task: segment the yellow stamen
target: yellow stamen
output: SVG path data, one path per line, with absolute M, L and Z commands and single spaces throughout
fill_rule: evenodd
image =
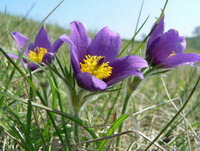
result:
M 38 63 L 41 63 L 45 54 L 48 52 L 47 49 L 40 47 L 36 47 L 32 52 L 31 49 L 28 55 L 28 59 L 29 58 L 34 61 Z
M 113 69 L 110 65 L 109 67 L 109 62 L 103 63 L 102 64 L 102 59 L 105 57 L 101 56 L 93 56 L 87 55 L 86 55 L 84 60 L 83 58 L 83 63 L 80 63 L 81 71 L 82 72 L 87 72 L 100 79 L 103 79 L 108 77 L 111 76 L 112 72 L 112 68 Z
M 169 58 L 175 55 L 176 54 L 173 50 L 172 53 L 167 57 Z

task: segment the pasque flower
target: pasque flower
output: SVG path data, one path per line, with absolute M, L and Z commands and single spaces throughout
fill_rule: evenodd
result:
M 104 90 L 108 87 L 116 83 L 129 76 L 134 75 L 143 78 L 143 74 L 138 70 L 147 66 L 147 62 L 142 58 L 138 56 L 128 56 L 120 58 L 116 58 L 119 52 L 120 48 L 121 42 L 119 34 L 112 32 L 109 28 L 105 27 L 99 31 L 96 35 L 92 41 L 86 31 L 83 25 L 79 21 L 75 21 L 70 24 L 71 29 L 71 33 L 70 37 L 63 35 L 61 39 L 67 42 L 70 46 L 71 61 L 74 72 L 78 85 L 83 88 L 91 91 L 95 91 Z
M 17 45 L 19 49 L 19 51 L 21 51 L 26 48 L 25 52 L 24 50 L 24 55 L 37 63 L 41 64 L 42 65 L 47 63 L 49 64 L 53 61 L 54 57 L 54 56 L 57 52 L 60 46 L 62 45 L 63 41 L 59 38 L 51 45 L 50 39 L 46 30 L 44 26 L 42 26 L 35 39 L 35 41 L 34 43 L 30 42 L 29 44 L 26 44 L 29 40 L 29 39 L 20 33 L 16 31 L 17 32 L 12 32 L 11 34 Z M 29 60 L 22 58 L 21 60 L 25 67 L 30 69 L 32 71 L 38 68 L 39 68 L 39 66 Z M 18 57 L 18 56 L 13 54 L 9 54 L 10 57 L 17 59 Z M 27 45 L 27 47 L 25 46 Z
M 165 33 L 164 32 L 164 14 L 157 25 L 156 26 L 156 22 L 153 26 L 154 30 L 150 36 L 147 45 L 146 55 L 146 59 L 151 66 L 156 66 L 160 68 L 170 68 L 193 63 L 198 62 L 200 62 L 200 56 L 199 54 L 185 53 L 181 53 L 185 50 L 186 46 L 186 42 L 184 37 L 183 36 L 179 36 L 179 34 L 177 30 L 171 29 Z

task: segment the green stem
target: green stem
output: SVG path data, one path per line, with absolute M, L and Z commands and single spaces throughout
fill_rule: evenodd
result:
M 104 123 L 105 126 L 110 116 L 112 111 L 113 111 L 115 105 L 118 99 L 117 99 L 119 96 L 121 91 L 119 90 L 112 105 L 107 115 L 106 119 Z
M 132 95 L 136 94 L 136 91 L 141 82 L 141 79 L 137 78 L 139 77 L 134 77 L 134 79 L 130 82 L 132 83 L 127 83 L 127 87 L 125 99 L 121 113 L 121 116 L 126 113 L 127 108 L 128 104 L 129 101 Z M 116 144 L 116 150 L 118 150 L 117 148 L 119 147 L 120 139 L 120 137 L 117 137 Z M 121 133 L 123 129 L 123 122 L 119 127 L 118 133 Z
M 128 102 L 131 96 L 131 94 L 127 93 L 125 99 L 122 110 L 121 115 L 122 117 L 123 113 L 124 115 L 127 109 L 128 103 Z M 120 137 L 117 137 L 116 144 L 116 151 L 118 151 L 118 149 L 117 149 L 119 145 L 120 141 Z M 123 124 L 123 122 L 119 127 L 118 133 L 121 133 L 122 132 Z
M 67 129 L 67 127 L 65 123 L 65 117 L 64 116 L 60 117 L 62 118 L 63 125 L 63 129 L 65 134 L 65 137 L 67 144 L 71 145 L 70 144 L 70 137 L 69 133 Z M 56 90 L 59 105 L 61 112 L 64 112 L 63 105 L 61 99 L 60 93 L 57 91 Z M 51 73 L 52 77 L 53 77 L 55 86 L 58 88 L 58 84 L 56 80 L 54 75 Z M 66 151 L 71 151 L 71 146 L 68 147 L 70 148 L 66 148 Z
M 80 100 L 78 96 L 76 94 L 74 90 L 72 93 L 71 91 L 71 101 L 74 117 L 77 117 L 75 118 L 79 119 L 79 113 L 81 108 L 79 104 L 80 104 Z M 73 130 L 74 134 L 74 139 L 77 146 L 80 144 L 80 139 L 79 126 L 75 121 L 74 123 L 74 130 L 73 128 L 74 132 Z
M 77 145 L 78 146 L 80 142 L 79 129 L 79 125 L 76 124 L 78 123 L 74 123 L 74 138 Z M 75 117 L 79 118 L 79 114 L 80 113 L 76 112 L 74 114 Z

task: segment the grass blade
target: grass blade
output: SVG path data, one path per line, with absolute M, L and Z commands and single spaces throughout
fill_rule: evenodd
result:
M 174 116 L 166 125 L 160 132 L 153 140 L 146 148 L 145 151 L 147 151 L 154 143 L 155 142 L 159 139 L 159 138 L 165 131 L 173 122 L 177 117 L 183 110 L 187 105 L 189 102 L 189 101 L 196 89 L 196 87 L 197 87 L 200 80 L 200 75 L 195 84 L 195 85 L 192 90 L 190 94 L 186 100 L 185 101 L 181 108 L 179 110 Z

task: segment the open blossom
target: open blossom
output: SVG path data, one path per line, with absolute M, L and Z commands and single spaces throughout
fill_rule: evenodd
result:
M 57 52 L 60 46 L 62 45 L 63 41 L 59 38 L 51 45 L 50 39 L 46 30 L 44 27 L 45 26 L 42 26 L 35 39 L 35 41 L 34 43 L 30 42 L 26 47 L 26 43 L 30 40 L 29 39 L 20 33 L 16 31 L 11 33 L 12 36 L 16 42 L 17 45 L 19 49 L 19 51 L 21 51 L 26 48 L 26 50 L 24 51 L 24 55 L 37 63 L 41 64 L 42 65 L 47 63 L 49 64 L 53 61 L 54 57 L 54 56 Z M 39 66 L 29 60 L 22 58 L 21 60 L 25 67 L 30 69 L 32 71 L 38 68 L 39 68 Z M 10 57 L 17 59 L 18 57 L 18 56 L 13 54 L 9 54 Z
M 91 40 L 86 31 L 83 25 L 79 21 L 75 21 L 71 23 L 71 33 L 70 37 L 63 35 L 61 39 L 67 42 L 70 46 L 71 61 L 75 76 L 78 84 L 81 87 L 88 90 L 93 91 L 105 90 L 108 87 L 120 81 L 129 76 L 134 75 L 143 78 L 143 74 L 138 70 L 147 66 L 147 62 L 142 58 L 138 56 L 128 56 L 120 58 L 116 58 L 119 52 L 120 48 L 121 42 L 119 34 L 112 32 L 109 28 L 105 27 L 96 34 L 95 39 Z
M 157 25 L 157 27 L 155 23 L 153 27 L 153 29 L 155 25 L 156 27 L 150 36 L 147 44 L 146 57 L 147 60 L 150 66 L 157 66 L 161 68 L 170 68 L 193 63 L 198 62 L 200 62 L 200 56 L 199 54 L 185 53 L 181 53 L 185 50 L 186 46 L 186 42 L 184 37 L 180 36 L 177 30 L 171 29 L 167 32 L 164 33 L 164 15 L 163 15 L 160 21 Z

